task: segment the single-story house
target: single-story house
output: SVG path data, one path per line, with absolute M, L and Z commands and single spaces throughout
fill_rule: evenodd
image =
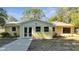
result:
M 21 38 L 28 38 L 41 39 L 52 39 L 53 38 L 53 34 L 54 32 L 58 34 L 56 35 L 60 35 L 63 36 L 65 34 L 70 34 L 71 35 L 75 33 L 74 30 L 75 32 L 75 26 L 73 24 L 69 24 L 61 22 L 55 21 L 51 23 L 45 22 L 46 21 L 36 20 L 28 20 L 30 21 L 16 22 L 10 22 L 6 23 L 5 28 L 5 32 L 7 32 L 11 34 L 12 35 L 17 35 Z
M 52 30 L 53 24 L 43 21 L 37 20 L 29 20 L 31 21 L 18 22 L 11 22 L 7 23 L 5 27 L 5 31 L 11 34 L 12 35 L 16 35 L 16 34 L 20 36 L 20 38 L 28 38 L 41 39 L 52 39 L 53 35 L 53 31 Z

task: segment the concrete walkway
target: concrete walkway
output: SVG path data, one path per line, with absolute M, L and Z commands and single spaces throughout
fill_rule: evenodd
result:
M 33 39 L 19 39 L 15 41 L 4 46 L 0 48 L 0 51 L 26 51 L 28 48 L 32 40 Z

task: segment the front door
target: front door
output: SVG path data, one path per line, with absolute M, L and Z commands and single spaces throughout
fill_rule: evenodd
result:
M 33 37 L 32 36 L 32 27 L 24 27 L 24 37 L 29 38 Z

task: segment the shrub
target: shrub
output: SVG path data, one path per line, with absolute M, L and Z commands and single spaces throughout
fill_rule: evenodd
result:
M 54 38 L 57 37 L 57 33 L 54 32 L 53 35 Z
M 3 38 L 7 37 L 11 37 L 11 34 L 7 32 L 4 32 L 0 33 L 0 34 L 2 37 Z
M 20 36 L 16 33 L 14 33 L 14 37 L 18 37 Z

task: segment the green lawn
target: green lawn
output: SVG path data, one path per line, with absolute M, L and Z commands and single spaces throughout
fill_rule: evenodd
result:
M 65 39 L 60 39 L 56 38 L 58 39 L 44 40 L 46 39 L 42 40 L 38 39 L 39 40 L 32 40 L 32 42 L 29 48 L 28 47 L 28 51 L 79 51 L 79 41 L 72 39 L 67 40 Z

